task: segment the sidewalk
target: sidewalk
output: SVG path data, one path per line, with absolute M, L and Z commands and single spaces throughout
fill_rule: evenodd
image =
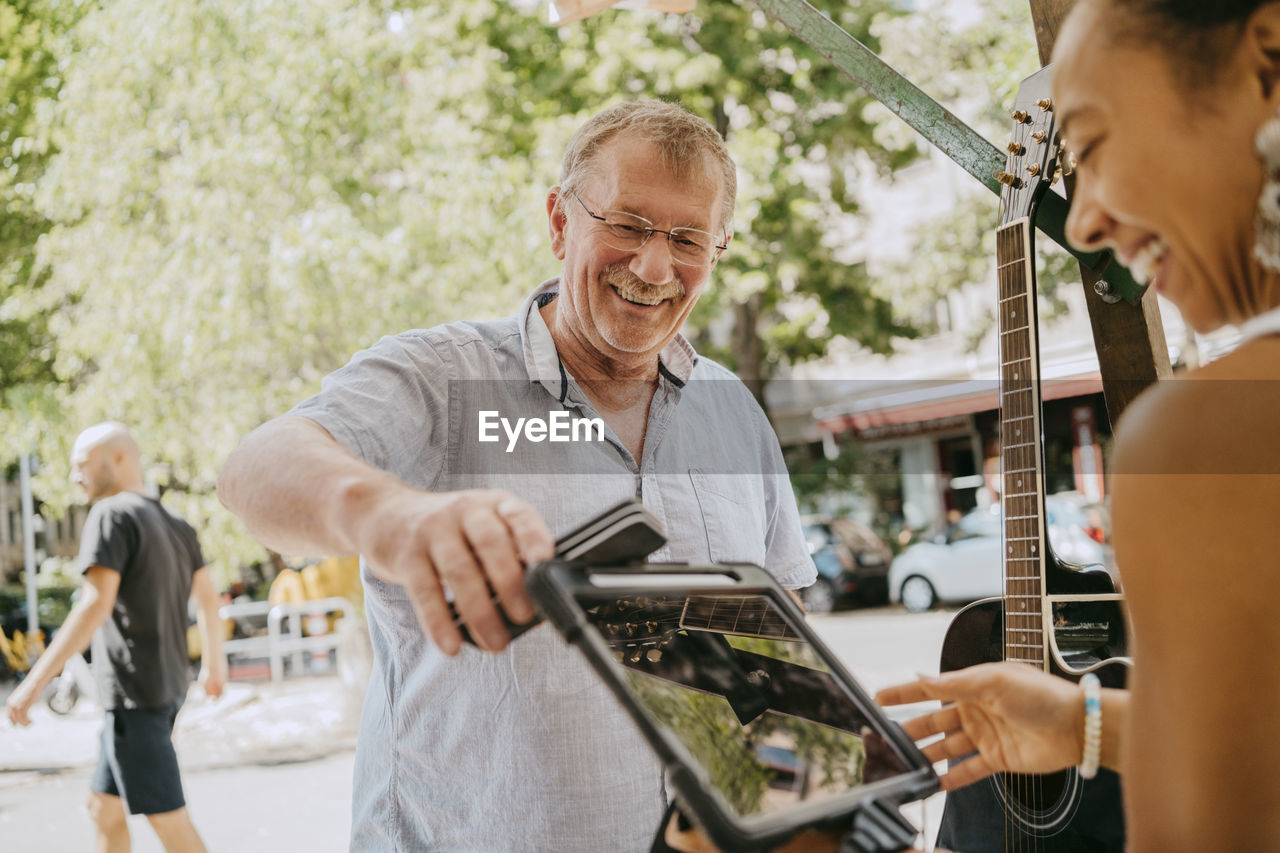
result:
M 363 688 L 349 686 L 337 674 L 318 677 L 301 677 L 280 682 L 229 682 L 221 698 L 210 700 L 194 684 L 175 727 L 174 743 L 184 771 L 250 765 L 273 765 L 311 760 L 354 748 Z M 22 784 L 33 776 L 93 765 L 96 760 L 103 719 L 101 708 L 83 697 L 70 714 L 55 716 L 42 702 L 32 709 L 30 727 L 13 727 L 6 718 L 0 721 L 0 789 Z M 0 704 L 14 686 L 11 682 L 0 684 Z

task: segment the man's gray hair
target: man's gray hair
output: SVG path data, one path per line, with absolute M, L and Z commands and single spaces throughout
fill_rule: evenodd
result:
M 718 167 L 722 192 L 722 205 L 719 228 L 726 233 L 731 225 L 737 189 L 736 167 L 721 136 L 709 123 L 677 104 L 654 100 L 639 100 L 615 105 L 593 116 L 571 138 L 563 158 L 560 186 L 563 192 L 576 192 L 589 174 L 600 149 L 617 136 L 627 134 L 657 146 L 661 164 L 679 178 L 699 177 L 710 168 Z

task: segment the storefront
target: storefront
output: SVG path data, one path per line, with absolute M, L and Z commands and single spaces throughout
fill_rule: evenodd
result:
M 869 509 L 884 532 L 904 531 L 901 538 L 942 530 L 948 521 L 973 508 L 998 502 L 1000 433 L 999 394 L 996 382 L 972 381 L 927 384 L 849 400 L 814 410 L 826 458 L 833 459 L 843 452 L 858 452 Z M 1078 491 L 1090 502 L 1104 502 L 1103 454 L 1110 436 L 1100 379 L 1096 374 L 1042 383 L 1042 423 L 1045 494 Z

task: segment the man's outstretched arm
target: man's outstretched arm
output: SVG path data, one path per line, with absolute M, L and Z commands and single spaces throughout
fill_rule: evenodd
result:
M 436 644 L 449 655 L 457 652 L 462 641 L 449 612 L 444 589 L 451 590 L 456 609 L 480 646 L 495 651 L 506 646 L 509 636 L 490 600 L 492 588 L 510 619 L 524 623 L 535 615 L 523 584 L 523 565 L 553 556 L 554 540 L 538 512 L 522 499 L 499 489 L 428 494 L 354 457 L 321 426 L 301 416 L 284 416 L 261 426 L 247 436 L 229 458 L 218 481 L 218 497 L 264 545 L 283 553 L 297 555 L 362 555 L 376 576 L 404 587 L 420 621 Z
M 7 699 L 8 717 L 14 725 L 29 725 L 29 711 L 50 681 L 61 672 L 67 660 L 85 650 L 89 645 L 95 632 L 110 616 L 117 597 L 121 576 L 117 571 L 101 566 L 91 566 L 86 572 L 79 599 L 68 614 L 52 641 L 24 679 Z

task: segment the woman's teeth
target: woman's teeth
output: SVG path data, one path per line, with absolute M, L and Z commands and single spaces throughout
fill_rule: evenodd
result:
M 1131 259 L 1128 266 L 1136 281 L 1142 284 L 1149 284 L 1155 276 L 1159 269 L 1161 259 L 1169 247 L 1162 239 L 1154 238 L 1144 245 Z

